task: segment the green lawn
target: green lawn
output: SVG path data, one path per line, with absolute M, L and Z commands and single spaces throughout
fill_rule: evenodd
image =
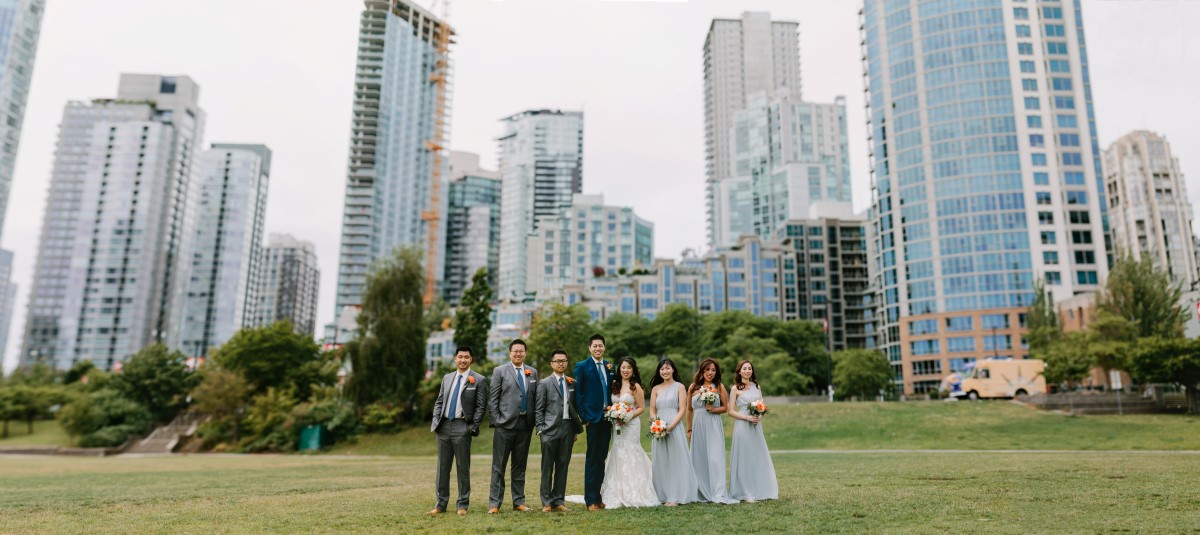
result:
M 800 533 L 981 533 L 1188 532 L 1200 530 L 1200 454 L 1022 453 L 941 453 L 784 453 L 773 456 L 782 494 L 779 501 L 724 506 L 692 504 L 671 508 L 544 514 L 537 512 L 485 515 L 488 461 L 477 458 L 472 465 L 473 499 L 470 516 L 428 518 L 423 513 L 433 506 L 433 458 L 351 458 L 327 456 L 185 456 L 136 458 L 0 457 L 0 532 L 123 533 L 329 532 L 381 532 L 654 533 L 728 530 Z M 582 493 L 582 458 L 572 462 L 568 493 Z M 539 472 L 532 467 L 528 475 L 530 496 L 535 495 Z
M 774 406 L 763 424 L 769 446 L 774 450 L 811 449 L 865 450 L 898 449 L 1029 449 L 1110 451 L 1115 450 L 1179 450 L 1200 449 L 1200 417 L 1182 415 L 1072 416 L 1030 409 L 1007 401 L 982 402 L 820 403 Z M 333 453 L 401 456 L 436 455 L 436 445 L 427 426 L 392 435 L 371 435 L 363 437 L 357 443 L 336 446 Z M 485 426 L 471 446 L 476 454 L 490 454 L 492 430 Z M 725 418 L 727 436 L 732 432 L 732 419 Z M 540 451 L 535 437 L 531 450 Z M 643 436 L 643 444 L 649 451 L 649 439 Z M 576 453 L 584 451 L 581 442 L 576 448 Z
M 52 420 L 34 421 L 34 434 L 27 434 L 28 428 L 25 421 L 15 421 L 9 422 L 9 438 L 0 438 L 0 448 L 22 446 L 70 446 L 71 442 L 69 437 L 58 423 Z

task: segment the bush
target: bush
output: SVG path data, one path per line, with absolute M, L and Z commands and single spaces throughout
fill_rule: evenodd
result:
M 403 421 L 403 409 L 390 402 L 378 402 L 363 407 L 361 421 L 368 432 L 395 432 L 399 430 Z
M 323 387 L 314 390 L 314 394 L 308 402 L 297 405 L 292 412 L 292 418 L 295 427 L 302 428 L 311 425 L 319 425 L 325 428 L 324 445 L 351 440 L 361 432 L 361 427 L 352 404 L 341 398 L 335 387 Z
M 294 450 L 298 440 L 299 429 L 292 416 L 292 412 L 297 404 L 289 391 L 282 391 L 269 386 L 265 393 L 254 397 L 245 419 L 247 433 L 239 445 L 247 452 L 285 452 Z
M 124 397 L 114 389 L 103 389 L 95 392 L 81 395 L 64 407 L 57 416 L 61 426 L 84 447 L 116 447 L 124 443 L 130 436 L 139 435 L 146 432 L 152 420 L 151 413 L 140 404 Z

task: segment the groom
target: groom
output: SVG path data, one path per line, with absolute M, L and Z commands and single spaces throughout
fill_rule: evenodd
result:
M 586 504 L 589 510 L 596 510 L 605 508 L 600 491 L 605 475 L 605 465 L 612 433 L 612 424 L 603 418 L 604 408 L 611 403 L 610 388 L 614 378 L 613 366 L 602 358 L 606 347 L 603 335 L 595 334 L 590 338 L 589 347 L 590 357 L 576 364 L 573 375 L 577 384 L 575 392 L 576 404 L 587 430 L 587 448 L 585 458 L 584 490 Z

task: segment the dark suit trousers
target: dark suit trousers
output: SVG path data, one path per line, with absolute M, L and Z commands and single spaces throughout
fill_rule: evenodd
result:
M 542 453 L 541 468 L 541 482 L 540 489 L 542 505 L 551 507 L 564 505 L 568 468 L 570 463 L 574 441 L 569 421 L 561 421 L 541 437 L 541 449 Z
M 525 505 L 525 477 L 532 430 L 523 416 L 517 420 L 515 429 L 506 429 L 498 427 L 494 430 L 492 473 L 490 486 L 489 507 L 499 507 L 503 501 L 505 469 L 511 455 L 511 493 L 513 506 Z
M 587 424 L 587 450 L 585 456 L 585 501 L 587 505 L 598 505 L 602 503 L 601 489 L 605 474 L 605 464 L 609 449 L 612 435 L 612 424 L 605 419 L 600 422 Z
M 459 493 L 457 501 L 457 508 L 465 509 L 469 507 L 470 489 L 470 455 L 471 437 L 466 420 L 444 420 L 440 423 L 436 432 L 438 451 L 436 482 L 436 509 L 448 510 L 450 472 L 452 460 L 456 467 Z

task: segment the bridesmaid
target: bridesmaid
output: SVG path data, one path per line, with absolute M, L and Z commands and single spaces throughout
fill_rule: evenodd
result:
M 688 390 L 690 401 L 687 414 L 688 434 L 691 439 L 691 461 L 697 477 L 699 501 L 718 503 L 738 503 L 729 499 L 726 493 L 726 465 L 725 434 L 721 415 L 727 413 L 728 401 L 727 391 L 721 380 L 720 367 L 716 360 L 710 358 L 702 361 Z M 717 402 L 710 404 L 701 401 L 700 396 L 707 389 L 715 389 L 719 397 Z
M 659 500 L 667 507 L 697 501 L 697 479 L 691 463 L 687 440 L 677 429 L 685 414 L 683 409 L 686 405 L 686 392 L 672 359 L 662 359 L 651 382 L 650 419 L 662 419 L 669 434 L 665 439 L 652 439 L 652 452 L 653 484 Z
M 759 500 L 778 499 L 778 485 L 772 461 L 765 440 L 761 424 L 761 417 L 749 415 L 746 409 L 752 403 L 763 398 L 757 381 L 753 366 L 748 360 L 743 360 L 736 369 L 735 385 L 731 392 L 730 409 L 729 413 L 735 420 L 731 455 L 730 498 L 751 503 Z

